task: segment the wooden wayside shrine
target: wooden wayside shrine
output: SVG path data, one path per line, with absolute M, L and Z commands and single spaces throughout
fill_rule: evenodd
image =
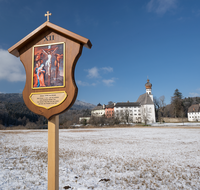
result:
M 48 119 L 52 116 L 60 113 L 68 109 L 72 106 L 76 99 L 78 90 L 74 78 L 74 72 L 76 64 L 78 60 L 81 55 L 83 46 L 89 48 L 93 47 L 92 46 L 91 42 L 87 39 L 47 21 L 10 48 L 8 50 L 10 53 L 18 57 L 19 57 L 25 68 L 26 74 L 26 82 L 25 87 L 23 91 L 23 95 L 24 101 L 28 108 L 35 113 L 44 116 Z M 63 80 L 63 85 L 59 86 L 51 85 L 53 86 L 44 87 L 32 88 L 34 68 L 33 57 L 37 55 L 33 55 L 33 48 L 36 44 L 37 46 L 44 45 L 44 47 L 49 45 L 49 43 L 52 47 L 54 43 L 63 43 L 64 45 L 65 52 L 63 52 L 65 58 L 63 67 L 65 67 Z M 38 97 L 39 94 L 46 95 L 49 93 L 54 93 L 57 92 L 66 92 L 66 94 L 62 94 L 66 99 L 54 102 L 50 102 L 46 105 L 42 105 L 42 96 Z M 37 98 L 41 98 L 40 104 L 29 96 L 34 96 Z M 53 60 L 50 64 L 54 64 Z M 41 53 L 43 52 L 39 52 L 39 57 Z M 42 55 L 44 57 L 46 55 Z
M 49 22 L 49 16 L 52 14 L 48 12 L 44 15 L 47 16 L 47 21 L 33 31 L 10 48 L 7 51 L 17 57 L 19 57 L 25 68 L 26 74 L 26 83 L 23 92 L 23 98 L 26 105 L 31 111 L 37 114 L 42 115 L 48 119 L 48 190 L 59 190 L 59 114 L 70 108 L 74 103 L 77 97 L 78 89 L 75 82 L 74 75 L 75 67 L 78 60 L 81 55 L 83 47 L 84 46 L 90 49 L 92 46 L 90 40 L 63 28 Z

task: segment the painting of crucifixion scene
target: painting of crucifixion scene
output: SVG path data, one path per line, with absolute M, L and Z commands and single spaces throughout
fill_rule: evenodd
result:
M 33 78 L 32 82 L 33 88 L 43 88 L 48 87 L 46 88 L 53 87 L 60 87 L 64 86 L 64 43 L 58 43 L 56 44 L 51 44 L 39 46 L 35 46 L 33 50 Z

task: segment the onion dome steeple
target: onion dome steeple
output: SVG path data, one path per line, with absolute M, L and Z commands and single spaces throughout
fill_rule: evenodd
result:
M 149 79 L 147 79 L 147 83 L 145 85 L 146 89 L 151 89 L 152 85 L 149 81 Z
M 149 79 L 147 79 L 147 83 L 145 84 L 146 92 L 146 93 L 151 94 L 151 91 L 152 85 L 149 81 Z

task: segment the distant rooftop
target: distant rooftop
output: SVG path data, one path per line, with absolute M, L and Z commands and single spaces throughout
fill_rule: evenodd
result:
M 198 104 L 194 104 L 192 105 L 188 108 L 188 112 L 200 112 L 200 105 Z
M 140 106 L 140 103 L 138 102 L 119 102 L 117 103 L 116 103 L 115 107 L 135 107 Z
M 154 104 L 151 98 L 148 93 L 147 93 L 140 95 L 137 101 L 138 102 L 142 104 L 140 105 L 149 104 Z

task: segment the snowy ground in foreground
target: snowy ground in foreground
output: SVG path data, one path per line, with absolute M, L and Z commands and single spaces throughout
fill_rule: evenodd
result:
M 105 190 L 138 189 L 200 189 L 200 128 L 153 128 L 124 128 L 92 129 L 60 130 L 60 140 L 59 181 L 60 189 L 65 189 L 62 187 L 70 186 L 70 189 L 101 189 Z M 48 135 L 47 130 L 39 131 L 0 131 L 0 189 L 32 189 L 47 190 L 47 142 Z

